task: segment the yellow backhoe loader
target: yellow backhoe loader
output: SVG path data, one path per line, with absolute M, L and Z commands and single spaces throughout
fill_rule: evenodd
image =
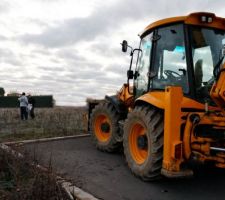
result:
M 127 75 L 128 81 L 115 96 L 107 96 L 102 100 L 88 100 L 89 116 L 89 130 L 98 149 L 109 152 L 123 148 L 127 163 L 133 173 L 144 180 L 154 180 L 159 178 L 163 175 L 171 178 L 184 177 L 194 175 L 189 163 L 195 161 L 205 164 L 209 163 L 219 168 L 225 168 L 225 66 L 224 62 L 225 48 L 225 19 L 218 17 L 212 13 L 198 12 L 186 16 L 164 19 L 153 23 L 146 27 L 140 35 L 140 44 L 139 48 L 134 49 L 128 45 L 127 41 L 122 41 L 122 52 L 130 51 L 131 61 Z M 135 54 L 137 58 L 136 65 L 132 62 Z

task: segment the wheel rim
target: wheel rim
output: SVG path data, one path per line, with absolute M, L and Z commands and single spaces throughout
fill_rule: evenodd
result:
M 146 132 L 147 132 L 146 128 L 141 125 L 140 123 L 137 123 L 132 126 L 129 136 L 129 147 L 131 155 L 134 161 L 138 164 L 142 164 L 147 160 L 148 154 L 148 145 Z M 144 139 L 142 138 L 146 138 L 146 144 L 142 145 L 140 145 L 140 141 Z
M 109 119 L 106 115 L 102 114 L 101 114 L 97 116 L 95 120 L 94 127 L 95 134 L 97 138 L 100 142 L 105 142 L 109 140 L 111 133 L 111 124 Z

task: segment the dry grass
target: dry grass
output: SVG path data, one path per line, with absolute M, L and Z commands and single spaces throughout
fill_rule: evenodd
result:
M 0 109 L 0 142 L 17 140 L 32 139 L 42 138 L 49 137 L 64 136 L 80 134 L 86 132 L 87 123 L 86 116 L 86 111 L 85 107 L 57 107 L 53 108 L 35 108 L 35 116 L 36 116 L 34 120 L 30 119 L 26 121 L 21 121 L 20 118 L 19 109 L 17 108 L 4 109 Z
M 57 182 L 56 177 L 50 170 L 44 172 L 39 170 L 34 166 L 29 164 L 29 158 L 16 158 L 1 150 L 0 151 L 0 199 L 3 200 L 60 200 L 64 200 L 68 199 L 61 187 Z

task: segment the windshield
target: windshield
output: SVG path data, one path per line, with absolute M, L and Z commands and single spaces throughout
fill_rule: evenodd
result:
M 223 60 L 221 63 L 224 63 L 223 55 L 223 50 L 225 43 L 225 31 L 205 28 L 195 26 L 191 26 L 190 29 L 190 34 L 192 54 L 193 59 L 196 93 L 199 98 L 205 97 L 208 95 L 214 80 L 213 72 L 215 65 L 216 67 L 222 58 Z
M 183 24 L 176 24 L 157 29 L 155 34 L 156 42 L 155 55 L 153 65 L 153 72 L 155 75 L 150 86 L 154 89 L 165 89 L 166 86 L 181 86 L 184 93 L 189 93 L 188 77 L 186 60 L 185 43 L 184 37 Z

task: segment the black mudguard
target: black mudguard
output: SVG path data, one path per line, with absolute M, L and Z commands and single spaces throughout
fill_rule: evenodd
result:
M 122 115 L 126 116 L 128 112 L 128 109 L 122 101 L 117 98 L 117 96 L 113 95 L 115 96 L 108 96 L 106 95 L 105 97 L 106 101 L 110 102 L 115 108 L 118 113 Z

